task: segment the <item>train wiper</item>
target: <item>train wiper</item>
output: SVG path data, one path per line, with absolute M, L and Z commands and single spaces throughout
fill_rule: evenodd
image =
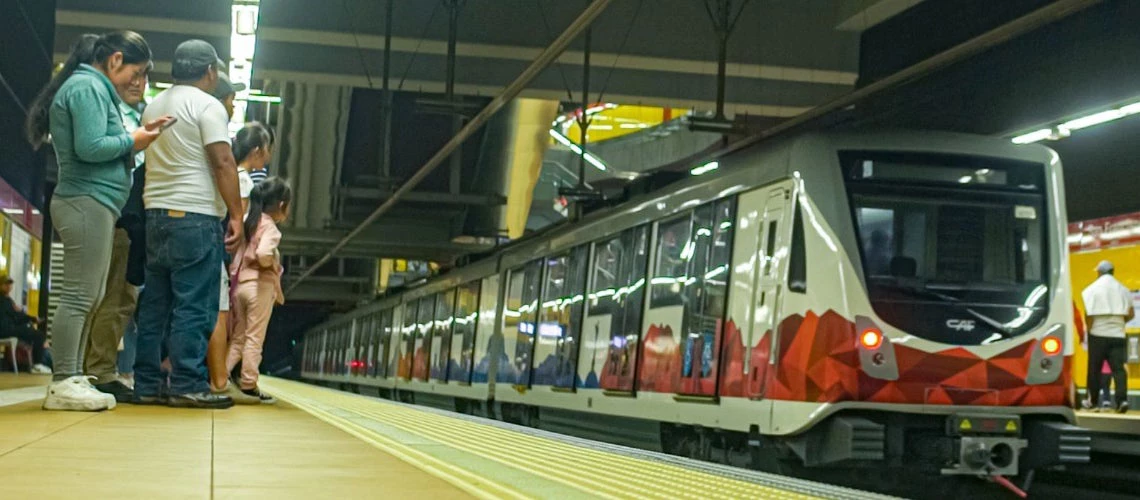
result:
M 968 306 L 964 305 L 960 299 L 931 290 L 922 286 L 911 286 L 898 283 L 891 283 L 876 283 L 878 285 L 939 299 L 944 302 L 957 306 L 972 316 L 995 329 L 1001 334 L 1003 338 L 1012 338 L 1013 334 L 1012 330 L 1002 323 Z

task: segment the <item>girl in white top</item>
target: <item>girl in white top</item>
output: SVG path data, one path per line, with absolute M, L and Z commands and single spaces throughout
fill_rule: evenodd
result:
M 221 300 L 218 318 L 209 342 L 207 357 L 211 390 L 215 393 L 229 395 L 237 404 L 260 404 L 259 400 L 244 394 L 230 383 L 225 364 L 229 340 L 230 284 L 229 274 L 223 265 Z M 254 184 L 248 172 L 261 169 L 272 159 L 272 146 L 267 129 L 259 123 L 254 122 L 246 125 L 237 134 L 232 144 L 234 157 L 238 165 L 239 186 L 243 212 L 248 215 L 249 207 L 249 198 Z

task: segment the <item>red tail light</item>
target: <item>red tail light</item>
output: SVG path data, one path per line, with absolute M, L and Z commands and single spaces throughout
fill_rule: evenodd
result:
M 860 342 L 863 347 L 870 350 L 878 349 L 882 343 L 883 338 L 880 331 L 872 329 L 867 329 L 860 336 Z
M 1061 351 L 1062 345 L 1061 341 L 1056 337 L 1049 336 L 1044 338 L 1041 343 L 1042 350 L 1045 354 L 1050 356 L 1058 354 Z

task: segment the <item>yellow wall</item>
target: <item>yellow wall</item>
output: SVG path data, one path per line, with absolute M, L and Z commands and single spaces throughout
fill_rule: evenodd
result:
M 10 269 L 13 257 L 11 252 L 12 232 L 16 224 L 5 215 L 0 215 L 0 273 L 7 275 Z M 27 276 L 10 276 L 14 280 L 24 280 L 24 288 L 27 293 L 27 299 L 26 310 L 29 314 L 38 315 L 39 309 L 40 286 L 36 283 L 27 281 Z M 30 242 L 29 249 L 31 253 L 30 266 L 26 271 L 38 278 L 41 268 L 41 253 L 42 243 L 35 235 L 28 232 Z M 18 306 L 26 306 L 20 302 L 22 297 L 12 297 L 16 302 Z
M 1072 279 L 1073 295 L 1083 319 L 1084 307 L 1080 292 L 1097 278 L 1095 267 L 1102 260 L 1112 261 L 1116 268 L 1115 275 L 1129 290 L 1140 290 L 1140 245 L 1123 246 L 1082 252 L 1075 252 L 1070 255 L 1070 268 Z M 1074 357 L 1073 377 L 1078 387 L 1086 387 L 1087 362 L 1087 353 L 1082 346 L 1077 345 Z M 1128 365 L 1129 373 L 1129 380 L 1128 384 L 1130 388 L 1140 388 L 1140 365 Z M 1129 328 L 1127 334 L 1140 333 L 1140 330 Z
M 591 115 L 591 122 L 587 130 L 587 138 L 589 143 L 595 143 L 619 137 L 659 125 L 665 121 L 674 119 L 688 114 L 690 110 L 677 108 L 666 108 L 650 106 L 626 105 L 619 105 Z M 576 143 L 581 143 L 580 128 L 576 120 L 571 118 L 559 129 L 567 138 Z

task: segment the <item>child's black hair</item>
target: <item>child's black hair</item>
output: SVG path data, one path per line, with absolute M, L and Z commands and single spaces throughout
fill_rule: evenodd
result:
M 251 240 L 260 222 L 261 217 L 267 207 L 272 208 L 278 207 L 282 203 L 288 204 L 291 200 L 292 193 L 291 188 L 285 180 L 276 176 L 272 176 L 254 187 L 250 195 L 249 212 L 244 224 L 245 237 L 247 242 Z

